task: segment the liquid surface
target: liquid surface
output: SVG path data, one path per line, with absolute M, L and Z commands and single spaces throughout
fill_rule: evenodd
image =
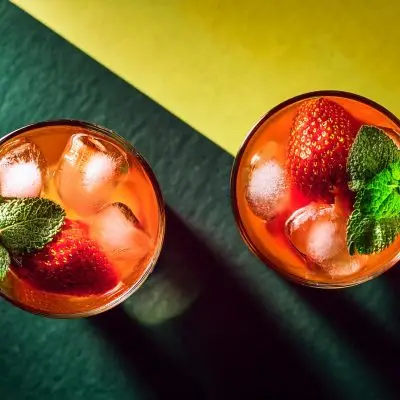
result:
M 309 255 L 318 253 L 322 257 L 340 253 L 345 244 L 336 239 L 340 236 L 344 238 L 348 214 L 345 219 L 334 213 L 342 207 L 328 204 L 309 201 L 300 194 L 288 196 L 290 184 L 284 176 L 287 163 L 287 156 L 290 130 L 300 106 L 306 99 L 287 106 L 271 116 L 259 125 L 253 136 L 247 141 L 238 165 L 236 180 L 236 202 L 239 225 L 245 240 L 253 251 L 268 265 L 294 280 L 316 286 L 347 286 L 372 278 L 396 263 L 400 257 L 400 237 L 381 253 L 361 257 L 357 260 L 340 257 L 329 267 L 322 269 L 314 265 L 319 261 Z M 400 127 L 382 112 L 371 106 L 349 98 L 328 96 L 327 98 L 342 106 L 363 125 L 374 125 L 385 129 L 398 147 L 400 142 Z M 289 220 L 296 211 L 302 214 L 291 224 Z M 272 200 L 267 203 L 258 200 L 267 194 Z M 321 217 L 314 217 L 320 211 Z M 321 211 L 322 205 L 327 208 Z
M 112 265 L 118 277 L 118 283 L 105 293 L 81 293 L 77 295 L 66 293 L 54 293 L 44 290 L 28 280 L 20 273 L 17 266 L 13 265 L 6 278 L 0 285 L 2 294 L 17 305 L 30 311 L 53 315 L 69 315 L 85 313 L 106 308 L 115 303 L 142 280 L 150 271 L 159 252 L 163 234 L 163 217 L 156 191 L 141 159 L 124 147 L 123 142 L 86 127 L 60 125 L 36 128 L 12 138 L 0 146 L 0 152 L 3 158 L 11 151 L 13 144 L 23 142 L 32 143 L 38 148 L 47 168 L 47 174 L 34 173 L 34 167 L 23 166 L 28 174 L 32 177 L 28 195 L 48 198 L 64 207 L 67 219 L 80 221 L 88 227 L 90 239 L 97 243 Z M 5 179 L 12 172 L 8 167 L 0 178 L 0 187 L 2 191 L 6 190 Z M 18 166 L 15 173 L 20 182 L 24 171 Z M 43 181 L 43 186 L 40 190 L 41 177 Z M 15 190 L 11 185 L 10 191 Z

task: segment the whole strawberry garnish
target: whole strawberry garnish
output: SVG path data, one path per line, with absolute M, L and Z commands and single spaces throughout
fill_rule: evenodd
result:
M 86 296 L 96 294 L 103 294 L 116 286 L 119 281 L 119 276 L 97 244 L 88 235 L 88 227 L 81 222 L 65 219 L 64 225 L 51 242 L 42 249 L 22 256 L 14 270 L 19 276 L 27 281 L 35 288 L 49 292 L 79 296 Z
M 300 107 L 294 120 L 290 134 L 288 149 L 288 160 L 287 167 L 291 182 L 295 186 L 306 196 L 313 200 L 332 202 L 335 193 L 346 187 L 349 178 L 346 171 L 346 167 L 349 150 L 357 134 L 360 125 L 343 107 L 332 101 L 324 98 L 316 98 L 304 102 Z

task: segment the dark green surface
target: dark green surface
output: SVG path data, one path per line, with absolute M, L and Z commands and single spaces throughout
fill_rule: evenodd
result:
M 307 398 L 387 399 L 399 397 L 400 364 L 399 271 L 394 269 L 373 282 L 346 291 L 326 292 L 303 288 L 284 281 L 253 258 L 239 239 L 229 207 L 229 174 L 233 158 L 150 100 L 9 3 L 0 0 L 0 134 L 5 133 L 30 122 L 53 118 L 76 118 L 96 122 L 116 130 L 135 145 L 151 163 L 160 181 L 168 206 L 168 225 L 165 247 L 156 271 L 143 288 L 122 306 L 105 314 L 85 320 L 50 320 L 30 315 L 0 300 L 0 399 L 11 400 L 147 399 L 162 398 L 208 399 L 241 398 L 252 399 L 307 395 Z

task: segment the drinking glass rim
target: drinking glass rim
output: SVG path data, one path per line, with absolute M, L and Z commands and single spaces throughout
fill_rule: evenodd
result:
M 166 222 L 165 204 L 160 186 L 154 172 L 145 158 L 125 139 L 113 130 L 91 122 L 75 119 L 55 119 L 53 120 L 47 120 L 29 124 L 12 131 L 0 138 L 0 147 L 7 141 L 24 133 L 37 129 L 55 126 L 61 126 L 82 127 L 99 133 L 112 138 L 128 150 L 138 161 L 148 177 L 155 192 L 159 214 L 158 231 L 155 250 L 147 265 L 145 270 L 140 279 L 125 292 L 108 303 L 89 311 L 66 314 L 61 314 L 39 311 L 32 308 L 10 298 L 4 294 L 0 294 L 5 299 L 19 308 L 34 314 L 50 318 L 65 319 L 73 319 L 89 317 L 100 314 L 113 308 L 125 301 L 135 292 L 139 289 L 153 271 L 155 265 L 158 260 L 164 243 Z
M 233 162 L 230 177 L 230 202 L 236 225 L 243 240 L 257 258 L 264 264 L 283 276 L 294 282 L 310 287 L 329 289 L 334 289 L 355 286 L 368 281 L 380 275 L 397 263 L 400 259 L 400 255 L 386 265 L 372 274 L 350 283 L 342 284 L 315 282 L 300 277 L 277 267 L 274 262 L 266 258 L 253 242 L 249 236 L 241 218 L 239 212 L 236 193 L 237 183 L 237 176 L 239 171 L 239 167 L 246 149 L 253 136 L 256 135 L 260 127 L 269 119 L 287 107 L 301 101 L 316 97 L 340 97 L 360 102 L 373 108 L 380 112 L 400 127 L 400 119 L 384 107 L 372 100 L 363 96 L 351 92 L 336 90 L 320 90 L 303 93 L 287 99 L 283 101 L 265 113 L 253 126 L 249 131 L 240 145 Z

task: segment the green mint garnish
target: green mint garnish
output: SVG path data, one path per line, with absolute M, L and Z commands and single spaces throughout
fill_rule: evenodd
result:
M 62 207 L 50 200 L 41 198 L 25 198 L 11 200 L 0 204 L 0 241 L 10 252 L 17 253 L 31 252 L 42 248 L 51 241 L 58 231 L 60 230 L 65 218 L 65 212 Z
M 359 131 L 357 136 L 350 150 L 348 159 L 347 168 L 351 178 L 350 186 L 352 190 L 358 190 L 362 188 L 380 172 L 386 168 L 392 163 L 396 161 L 400 161 L 400 153 L 392 139 L 387 136 L 384 131 L 372 126 L 362 126 Z
M 370 126 L 362 126 L 349 153 L 348 170 L 351 180 L 349 187 L 356 192 L 356 199 L 353 212 L 349 219 L 347 227 L 347 245 L 352 256 L 356 251 L 360 254 L 370 254 L 382 251 L 392 243 L 400 233 L 400 152 L 393 141 L 380 129 Z
M 0 245 L 0 281 L 4 279 L 7 273 L 11 262 L 9 254 L 6 248 Z
M 42 249 L 45 245 L 49 243 L 60 230 L 64 222 L 65 216 L 65 212 L 62 207 L 50 200 L 42 198 L 7 199 L 0 196 L 0 281 L 6 276 L 11 262 L 9 253 L 28 253 L 33 251 Z
M 373 178 L 359 194 L 361 214 L 373 216 L 377 219 L 390 218 L 394 218 L 400 216 L 400 161 L 391 164 L 385 169 Z
M 377 253 L 383 250 L 391 244 L 400 233 L 400 216 L 377 219 L 371 215 L 363 215 L 360 211 L 360 207 L 357 201 L 356 201 L 354 210 L 350 217 L 347 227 L 347 246 L 350 254 L 354 255 L 356 251 L 360 254 L 368 254 Z

